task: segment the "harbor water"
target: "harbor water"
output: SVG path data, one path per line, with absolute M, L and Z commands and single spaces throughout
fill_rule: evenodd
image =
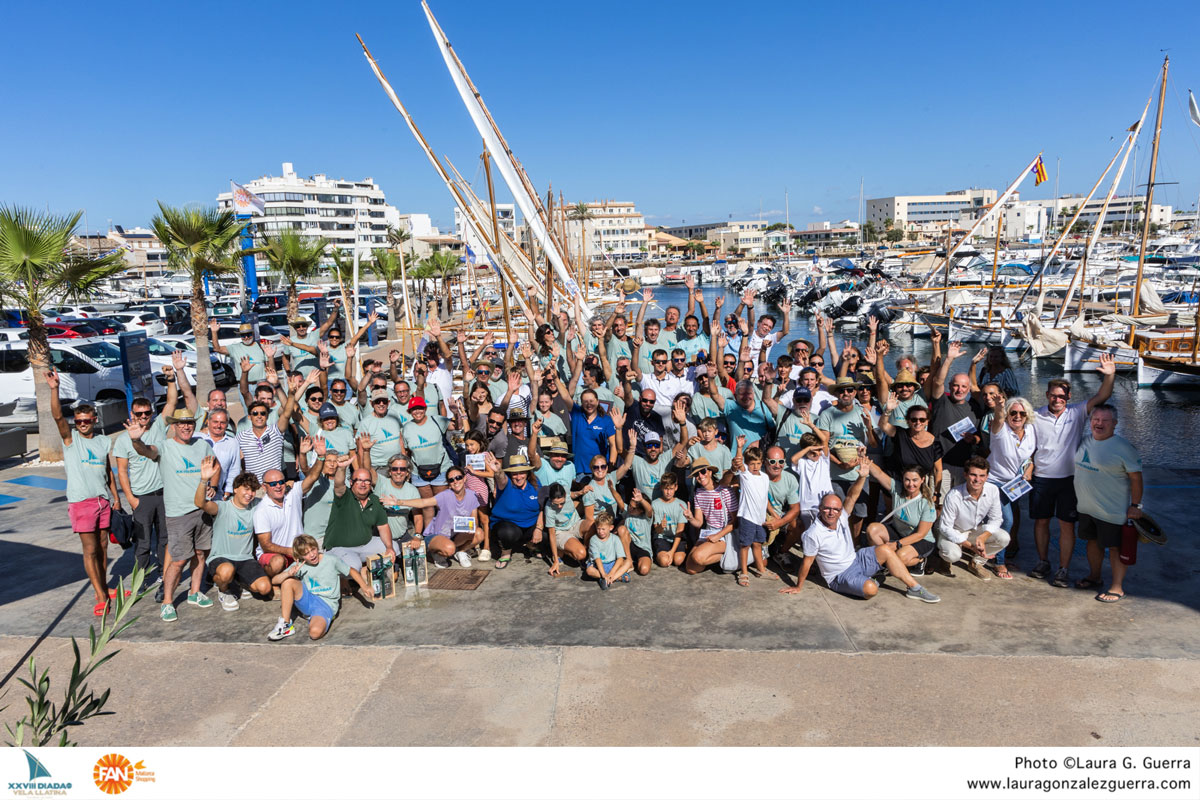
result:
M 1135 444 L 1146 465 L 1182 468 L 1198 468 L 1195 433 L 1200 427 L 1200 391 L 1189 391 L 1137 388 L 1134 373 L 1118 373 L 1111 402 L 1118 409 L 1119 419 L 1117 432 Z M 1087 400 L 1101 384 L 1098 373 L 1064 373 L 1061 355 L 1034 360 L 1025 349 L 1008 354 L 1025 396 L 1036 408 L 1045 404 L 1045 384 L 1052 378 L 1064 377 L 1072 383 L 1072 402 Z M 887 359 L 889 372 L 895 374 L 894 360 L 901 354 L 910 354 L 921 364 L 929 364 L 931 351 L 930 339 L 912 337 L 907 329 L 897 328 L 886 335 L 893 348 Z M 655 307 L 648 310 L 646 316 L 661 318 L 666 307 L 675 304 L 686 314 L 688 294 L 684 286 L 654 287 Z M 800 338 L 816 343 L 817 337 L 813 318 L 792 312 L 789 335 L 772 352 L 772 359 L 786 352 L 786 342 Z M 701 288 L 709 317 L 713 312 L 715 298 L 725 296 L 724 313 L 733 312 L 739 301 L 738 295 L 722 286 L 706 285 Z M 858 348 L 866 345 L 867 331 L 850 330 L 845 333 Z M 957 371 L 966 370 L 977 347 L 967 344 L 967 353 L 956 362 Z M 755 314 L 768 313 L 780 316 L 778 307 L 756 301 Z M 840 347 L 845 338 L 840 330 L 834 333 Z M 826 366 L 826 374 L 832 375 L 831 366 Z M 634 301 L 641 296 L 635 294 L 629 298 Z

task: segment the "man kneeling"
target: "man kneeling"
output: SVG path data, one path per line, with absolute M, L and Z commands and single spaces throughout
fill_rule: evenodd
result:
M 938 551 L 948 568 L 962 558 L 965 550 L 972 555 L 967 568 L 972 574 L 984 580 L 991 579 L 985 567 L 988 560 L 1004 549 L 1010 541 L 1009 533 L 1001 529 L 1002 511 L 998 485 L 988 481 L 989 465 L 985 459 L 974 455 L 964 463 L 965 482 L 955 487 L 946 495 L 938 525 Z
M 906 597 L 936 604 L 941 599 L 927 590 L 913 579 L 894 549 L 888 544 L 871 544 L 855 553 L 849 523 L 849 517 L 843 509 L 843 502 L 834 494 L 826 494 L 818 504 L 818 517 L 802 536 L 804 557 L 800 567 L 796 586 L 780 589 L 780 593 L 799 594 L 814 561 L 818 564 L 822 576 L 831 590 L 851 596 L 869 599 L 878 593 L 878 585 L 873 576 L 883 567 L 907 586 Z M 864 468 L 846 495 L 845 507 L 853 508 L 862 490 L 869 473 Z

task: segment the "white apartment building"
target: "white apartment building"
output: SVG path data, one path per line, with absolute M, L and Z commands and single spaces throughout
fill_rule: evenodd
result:
M 136 274 L 156 276 L 168 272 L 168 253 L 152 230 L 140 227 L 127 228 L 117 225 L 107 232 L 107 238 L 125 249 L 124 259 Z
M 454 236 L 465 243 L 479 258 L 483 258 L 485 253 L 484 244 L 478 240 L 468 224 L 460 208 L 455 206 L 453 213 L 454 231 Z M 515 205 L 510 203 L 506 204 L 496 203 L 496 210 L 497 223 L 502 233 L 506 234 L 515 241 L 517 240 L 517 229 Z M 485 225 L 490 225 L 490 219 L 482 221 Z M 491 232 L 490 228 L 484 232 L 490 237 Z
M 895 196 L 868 200 L 866 221 L 871 222 L 878 233 L 885 229 L 886 220 L 891 219 L 894 227 L 907 230 L 912 229 L 921 230 L 921 226 L 933 223 L 958 222 L 962 214 L 980 210 L 994 203 L 998 195 L 995 189 L 970 188 L 951 192 L 941 195 Z
M 708 240 L 717 242 L 724 252 L 755 256 L 764 254 L 767 249 L 765 222 L 761 228 L 726 227 L 710 229 L 707 234 Z
M 1007 202 L 1000 213 L 992 216 L 981 224 L 974 234 L 976 238 L 995 240 L 999 228 L 1000 237 L 1006 241 L 1037 241 L 1045 237 L 1049 228 L 1049 216 L 1048 209 L 1032 201 Z M 967 228 L 974 223 L 976 216 L 974 210 L 963 214 L 959 221 L 959 227 Z
M 720 229 L 729 229 L 735 231 L 762 231 L 770 224 L 763 220 L 742 220 L 736 221 L 730 220 L 728 221 L 691 224 L 682 224 L 678 226 L 664 228 L 665 232 L 684 239 L 709 240 L 715 241 L 715 237 L 710 236 L 710 232 Z
M 266 206 L 263 216 L 255 215 L 254 224 L 258 230 L 268 232 L 291 229 L 304 235 L 323 236 L 340 249 L 352 252 L 357 248 L 362 251 L 385 246 L 388 225 L 399 227 L 399 211 L 387 204 L 384 192 L 371 178 L 356 180 L 332 179 L 321 173 L 305 178 L 297 175 L 291 162 L 283 162 L 281 176 L 265 176 L 245 182 L 244 186 L 263 200 Z M 227 191 L 217 195 L 217 205 L 224 210 L 232 207 L 231 193 Z
M 1121 223 L 1127 220 L 1131 223 L 1141 223 L 1143 219 L 1142 210 L 1145 200 L 1143 195 L 1136 196 L 1114 196 L 1109 206 L 1104 224 Z M 1028 201 L 1047 209 L 1054 225 L 1064 225 L 1069 221 L 1084 199 L 1086 195 L 1076 194 L 1053 199 Z M 1104 197 L 1098 193 L 1085 207 L 1079 221 L 1089 225 L 1095 222 L 1104 203 Z M 1156 204 L 1151 207 L 1150 222 L 1166 226 L 1171 223 L 1173 206 Z
M 605 201 L 585 203 L 593 218 L 585 220 L 566 219 L 567 245 L 573 257 L 582 256 L 582 243 L 585 236 L 587 241 L 586 252 L 590 261 L 603 261 L 609 258 L 616 262 L 640 261 L 647 258 L 652 242 L 643 216 L 632 202 Z M 568 214 L 577 204 L 566 204 Z

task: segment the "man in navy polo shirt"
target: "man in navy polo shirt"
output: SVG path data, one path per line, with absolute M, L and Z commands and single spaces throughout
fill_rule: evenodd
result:
M 598 395 L 591 389 L 583 389 L 578 405 L 573 403 L 570 417 L 572 442 L 577 478 L 591 474 L 591 461 L 597 455 L 603 455 L 611 464 L 616 462 L 616 428 L 614 418 L 600 412 Z M 557 382 L 560 395 L 568 402 L 573 402 L 569 389 L 559 376 Z M 614 408 L 610 413 L 617 414 Z

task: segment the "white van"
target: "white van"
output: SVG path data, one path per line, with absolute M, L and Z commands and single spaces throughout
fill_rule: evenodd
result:
M 125 398 L 123 373 L 119 348 L 114 343 L 92 338 L 67 342 L 50 341 L 50 360 L 60 376 L 60 399 L 66 408 L 78 401 L 91 402 Z M 0 396 L 4 401 L 0 409 L 0 423 L 36 422 L 36 401 L 34 377 L 28 358 L 28 343 L 24 341 L 0 342 Z M 156 394 L 165 397 L 165 388 L 155 384 Z

